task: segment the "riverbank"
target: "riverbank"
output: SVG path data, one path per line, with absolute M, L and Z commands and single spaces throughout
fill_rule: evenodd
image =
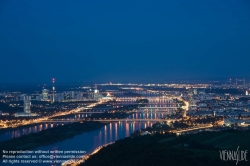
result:
M 18 130 L 30 127 L 32 127 L 43 124 L 45 123 L 43 122 L 39 123 L 37 123 L 24 125 L 12 128 L 1 128 L 0 130 L 0 134 L 7 132 L 15 131 Z
M 25 150 L 34 149 L 38 147 L 48 145 L 59 142 L 66 139 L 71 138 L 77 135 L 79 135 L 85 132 L 97 130 L 108 123 L 95 122 L 87 121 L 87 122 L 83 120 L 82 123 L 78 122 L 76 123 L 72 123 L 54 128 L 47 129 L 39 132 L 37 133 L 33 133 L 9 140 L 4 141 L 0 143 L 0 148 L 6 150 Z M 107 118 L 116 119 L 124 118 L 130 115 L 131 113 L 131 109 L 135 109 L 137 107 L 135 106 L 134 105 L 129 111 L 126 107 L 118 111 L 113 111 L 109 113 L 106 112 L 102 114 L 96 114 L 92 115 L 91 119 Z M 0 154 L 2 158 L 2 150 Z
M 82 133 L 87 132 L 98 129 L 105 125 L 105 123 L 95 122 L 76 122 L 78 123 L 73 123 L 56 127 L 57 128 L 53 128 L 47 129 L 37 133 L 33 133 L 16 138 L 0 142 L 0 149 L 5 150 L 26 150 L 33 149 L 37 147 L 47 145 L 61 141 L 75 136 Z M 1 150 L 0 155 L 2 158 L 2 152 Z
M 86 160 L 91 156 L 97 153 L 103 148 L 108 146 L 114 143 L 115 142 L 113 142 L 97 147 L 91 154 L 87 155 L 84 155 L 84 157 L 80 159 L 72 159 L 68 160 L 63 163 L 62 162 L 62 166 L 66 166 L 70 165 L 72 166 L 76 166 L 80 164 L 85 162 L 85 160 Z
M 224 161 L 220 159 L 220 150 L 227 150 L 236 151 L 238 146 L 241 151 L 250 150 L 250 144 L 249 140 L 250 136 L 250 130 L 246 131 L 229 131 L 213 132 L 203 132 L 195 134 L 177 136 L 174 134 L 161 134 L 157 133 L 153 135 L 149 135 L 133 137 L 129 137 L 117 141 L 113 144 L 103 148 L 97 153 L 91 156 L 83 163 L 79 166 L 88 166 L 107 165 L 111 166 L 122 165 L 143 165 L 147 166 L 170 165 L 178 166 L 187 165 L 187 166 L 196 165 L 204 166 L 217 165 L 223 166 L 230 165 L 235 165 L 236 161 Z M 249 165 L 250 156 L 248 152 L 246 161 L 239 161 L 238 165 Z
M 120 108 L 117 108 L 108 112 L 109 111 L 104 112 L 100 114 L 92 114 L 87 118 L 83 118 L 84 120 L 99 119 L 121 119 L 125 118 L 133 113 L 132 111 L 133 111 L 138 108 L 139 105 L 137 104 L 133 104 L 135 105 L 130 105 L 124 106 Z M 8 132 L 19 130 L 35 126 L 42 124 L 44 124 L 44 122 L 38 122 L 40 123 L 36 123 L 24 125 L 13 128 L 4 128 L 0 129 L 0 134 L 2 134 Z M 73 118 L 71 117 L 77 114 L 69 114 L 67 115 L 63 115 L 50 118 L 51 119 L 60 119 Z M 68 122 L 66 123 L 70 123 L 72 122 Z M 82 113 L 84 113 L 83 111 Z

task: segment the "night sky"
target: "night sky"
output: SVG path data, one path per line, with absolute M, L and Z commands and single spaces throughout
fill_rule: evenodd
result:
M 250 0 L 164 0 L 160 1 L 144 0 L 140 1 L 132 0 L 117 1 L 101 0 L 90 1 L 82 0 L 0 0 L 0 66 L 1 72 L 0 83 L 48 82 L 54 76 L 58 82 L 77 81 L 115 82 L 128 81 L 159 81 L 179 79 L 188 79 L 244 77 L 250 77 Z

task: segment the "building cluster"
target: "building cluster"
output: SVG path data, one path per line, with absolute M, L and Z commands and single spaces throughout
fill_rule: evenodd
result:
M 0 102 L 4 103 L 8 103 L 14 101 L 24 101 L 27 96 L 29 96 L 29 99 L 32 101 L 40 101 L 57 102 L 78 101 L 80 101 L 93 99 L 101 99 L 102 96 L 99 90 L 92 91 L 90 92 L 94 95 L 93 96 L 89 95 L 87 95 L 87 93 L 83 91 L 69 91 L 55 92 L 53 95 L 53 91 L 49 91 L 48 89 L 43 89 L 41 93 L 25 94 L 23 94 L 19 92 L 14 92 L 16 93 L 10 92 L 0 93 Z
M 31 108 L 30 110 L 31 104 L 31 97 L 29 96 L 24 96 L 23 101 L 23 105 L 24 111 L 22 112 L 18 112 L 13 115 L 16 117 L 28 117 L 35 116 L 39 116 L 39 114 L 35 113 L 31 113 Z
M 98 90 L 96 86 L 94 90 L 91 89 L 87 91 L 87 99 L 90 100 L 94 100 L 98 101 L 102 99 L 103 97 L 99 90 Z
M 19 92 L 4 92 L 0 93 L 0 102 L 10 107 L 16 107 L 14 108 L 23 107 L 23 112 L 16 112 L 14 115 L 16 117 L 28 117 L 39 116 L 41 112 L 42 114 L 47 111 L 43 111 L 45 110 L 55 110 L 53 111 L 62 110 L 69 110 L 85 106 L 87 105 L 83 102 L 100 101 L 103 97 L 101 93 L 96 87 L 94 90 L 89 90 L 84 92 L 84 90 L 70 91 L 65 91 L 57 92 L 55 91 L 55 87 L 54 84 L 51 91 L 47 89 L 43 89 L 41 93 L 37 92 L 36 92 L 32 94 L 23 94 Z M 2 116 L 7 116 L 12 115 L 14 114 L 12 112 L 11 114 L 4 112 L 0 112 L 1 117 Z M 31 106 L 34 111 L 35 109 L 37 113 L 32 113 L 30 110 Z M 2 111 L 1 109 L 0 107 L 0 111 Z M 52 103 L 54 104 L 49 104 Z
M 41 97 L 40 100 L 43 101 L 53 101 L 57 102 L 72 101 L 80 101 L 84 99 L 83 94 L 83 92 L 81 91 L 65 91 L 53 94 L 49 93 L 49 90 L 45 89 L 42 91 L 42 95 L 39 96 Z
M 148 108 L 154 108 L 157 102 L 160 105 L 161 109 L 171 107 L 173 106 L 160 98 L 163 97 L 168 97 L 172 99 L 176 99 L 177 105 L 172 107 L 179 107 L 186 111 L 181 111 L 182 117 L 191 117 L 222 116 L 229 119 L 231 118 L 238 119 L 240 124 L 243 124 L 244 120 L 250 117 L 250 84 L 246 84 L 244 79 L 237 79 L 237 83 L 217 84 L 189 84 L 185 83 L 179 84 L 107 84 L 100 84 L 101 91 L 98 90 L 96 85 L 92 90 L 90 87 L 82 87 L 81 89 L 73 90 L 57 91 L 55 90 L 54 81 L 51 90 L 47 89 L 43 89 L 42 91 L 31 94 L 23 94 L 19 92 L 6 92 L 0 93 L 0 102 L 5 103 L 9 103 L 9 106 L 15 107 L 18 105 L 10 103 L 13 101 L 22 101 L 24 106 L 24 111 L 14 114 L 17 116 L 36 116 L 30 111 L 30 107 L 33 107 L 50 110 L 67 110 L 73 108 L 81 107 L 80 101 L 104 101 L 115 100 L 118 102 L 125 104 L 129 104 L 136 103 L 138 98 L 142 98 L 149 99 Z M 79 100 L 80 105 L 74 105 Z M 69 104 L 64 105 L 61 103 L 66 103 L 67 101 Z M 48 102 L 55 103 L 50 105 Z M 33 106 L 29 105 L 31 101 Z M 230 122 L 233 120 L 225 120 Z M 105 91 L 106 95 L 102 94 Z M 151 98 L 156 99 L 151 101 Z M 71 101 L 73 105 L 70 105 Z
M 235 124 L 245 126 L 243 125 L 249 124 L 250 114 L 250 97 L 248 93 L 247 94 L 248 90 L 244 89 L 245 93 L 241 93 L 241 89 L 238 90 L 240 91 L 236 91 L 233 93 L 227 93 L 229 92 L 224 93 L 224 91 L 228 90 L 232 90 L 224 88 L 222 92 L 221 89 L 220 89 L 216 91 L 215 90 L 212 92 L 208 91 L 205 93 L 197 91 L 194 89 L 191 90 L 182 96 L 189 104 L 189 108 L 187 112 L 188 115 L 191 116 L 205 117 L 206 116 L 220 116 L 225 118 L 225 125 L 229 126 L 227 125 Z

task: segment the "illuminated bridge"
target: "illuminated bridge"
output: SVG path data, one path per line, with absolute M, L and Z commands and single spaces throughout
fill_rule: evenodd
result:
M 149 112 L 162 113 L 166 112 L 167 113 L 172 112 L 168 109 L 169 110 L 163 109 L 165 110 L 159 109 L 140 109 L 136 111 L 131 112 L 134 113 L 140 113 Z M 98 111 L 94 112 L 93 111 L 91 112 L 77 112 L 73 114 L 100 114 L 105 113 L 105 111 L 101 111 L 97 112 Z
M 148 104 L 156 104 L 171 105 L 175 105 L 176 103 L 174 102 L 172 97 L 159 96 L 157 97 L 144 97 L 140 98 L 136 97 L 116 97 L 116 101 L 127 103 L 134 103 L 139 99 L 146 99 L 148 100 Z
M 104 111 L 99 111 L 101 112 L 77 112 L 73 114 L 97 114 L 95 113 L 99 114 L 104 113 Z
M 49 120 L 45 120 L 41 122 L 49 122 L 47 123 L 52 122 L 50 123 L 56 122 L 60 122 L 58 123 L 65 122 L 79 122 L 84 121 L 82 122 L 90 121 L 107 122 L 160 122 L 158 121 L 163 122 L 171 123 L 169 122 L 179 121 L 175 119 L 165 120 L 167 119 L 92 119 L 90 120 L 78 119 L 79 120 L 75 119 L 71 120 L 73 119 L 47 119 Z
M 179 107 L 174 106 L 172 107 L 141 107 L 138 109 L 177 109 Z

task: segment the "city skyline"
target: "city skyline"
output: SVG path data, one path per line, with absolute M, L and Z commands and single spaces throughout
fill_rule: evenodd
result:
M 166 0 L 113 1 L 59 0 L 48 1 L 36 0 L 0 0 L 0 151 L 0 164 L 10 166 L 17 164 L 21 166 L 31 165 L 80 166 L 106 165 L 110 166 L 125 165 L 161 166 L 160 165 L 187 166 L 200 165 L 204 166 L 249 165 L 250 135 L 250 9 L 250 0 Z

